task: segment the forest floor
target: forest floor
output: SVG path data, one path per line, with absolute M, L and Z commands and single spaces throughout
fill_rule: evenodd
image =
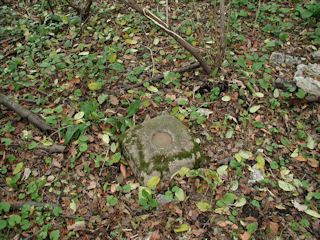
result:
M 320 102 L 306 102 L 307 93 L 291 84 L 297 64 L 276 63 L 269 59 L 273 52 L 283 53 L 297 58 L 302 64 L 315 63 L 312 54 L 320 47 L 320 3 L 316 1 L 269 1 L 233 0 L 226 3 L 226 51 L 221 68 L 209 76 L 200 68 L 180 73 L 172 72 L 196 62 L 193 56 L 157 26 L 120 1 L 94 1 L 91 7 L 89 18 L 81 20 L 76 11 L 64 1 L 2 1 L 0 5 L 0 92 L 44 119 L 54 130 L 42 131 L 10 109 L 0 105 L 0 239 L 258 239 L 320 239 L 320 233 L 320 159 Z M 143 188 L 134 177 L 118 143 L 119 137 L 127 128 L 167 112 L 182 121 L 210 161 L 198 170 L 183 169 L 171 179 Z M 200 50 L 210 66 L 214 65 L 220 45 L 220 14 L 218 1 L 169 1 L 169 26 Z M 165 1 L 143 1 L 138 4 L 147 7 L 165 21 Z M 146 80 L 163 73 L 164 78 L 153 81 Z M 51 146 L 65 146 L 64 151 L 52 150 Z M 288 85 L 275 84 L 279 77 Z M 132 85 L 145 81 L 141 86 Z

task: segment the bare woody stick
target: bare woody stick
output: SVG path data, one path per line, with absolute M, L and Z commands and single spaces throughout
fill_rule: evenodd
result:
M 165 31 L 172 37 L 181 45 L 195 57 L 198 61 L 207 74 L 211 74 L 212 70 L 211 69 L 207 64 L 205 60 L 202 57 L 198 49 L 194 47 L 179 35 L 170 29 L 170 27 L 164 22 L 145 8 L 141 8 L 135 1 L 131 0 L 119 0 L 122 2 L 136 10 L 138 12 L 146 17 L 161 28 L 161 29 Z

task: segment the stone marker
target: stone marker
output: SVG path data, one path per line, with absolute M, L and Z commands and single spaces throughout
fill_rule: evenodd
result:
M 134 174 L 141 184 L 146 185 L 149 179 L 155 176 L 160 176 L 162 179 L 171 177 L 172 174 L 181 169 L 181 167 L 189 167 L 187 168 L 199 167 L 200 163 L 205 159 L 198 144 L 196 144 L 181 121 L 174 117 L 169 115 L 162 115 L 144 122 L 128 130 L 121 136 L 120 141 L 124 156 L 128 162 Z

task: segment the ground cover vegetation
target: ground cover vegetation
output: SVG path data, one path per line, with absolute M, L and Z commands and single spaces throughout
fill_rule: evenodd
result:
M 221 13 L 219 1 L 169 0 L 168 19 L 170 28 L 198 49 L 213 73 L 207 74 L 192 55 L 157 25 L 121 1 L 93 1 L 89 6 L 70 1 L 0 1 L 0 84 L 1 88 L 0 135 L 0 239 L 144 239 L 281 239 L 320 239 L 319 151 L 320 115 L 319 103 L 306 101 L 307 93 L 293 86 L 286 89 L 277 88 L 274 83 L 279 75 L 287 79 L 293 78 L 296 66 L 275 66 L 268 60 L 273 50 L 297 56 L 306 64 L 312 60 L 310 54 L 320 46 L 320 1 L 278 0 L 269 1 L 233 0 L 225 2 L 225 29 L 221 31 Z M 121 152 L 118 139 L 126 129 L 149 118 L 157 116 L 162 112 L 167 112 L 183 122 L 210 160 L 204 167 L 194 170 L 183 168 L 167 181 L 152 178 L 146 187 L 142 187 L 133 176 Z M 156 16 L 166 22 L 166 1 L 150 1 L 140 0 L 139 5 L 147 7 Z M 16 102 L 32 113 L 42 117 L 49 128 L 42 129 L 33 123 L 28 111 L 24 118 L 9 108 Z M 224 30 L 226 47 L 221 60 L 219 54 Z M 188 71 L 174 71 L 193 64 L 194 68 Z M 8 98 L 14 102 L 5 105 Z

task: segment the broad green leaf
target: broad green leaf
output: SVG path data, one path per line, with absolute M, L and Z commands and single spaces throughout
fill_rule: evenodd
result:
M 121 73 L 125 71 L 125 69 L 123 65 L 120 63 L 117 62 L 109 64 L 109 68 L 116 71 Z
M 116 53 L 112 53 L 111 58 L 110 56 L 109 61 L 110 63 L 114 63 L 115 62 L 117 58 L 117 54 Z
M 261 170 L 264 175 L 265 171 L 265 161 L 264 157 L 260 154 L 256 157 L 257 165 L 256 163 L 256 168 Z
M 228 174 L 228 170 L 227 172 L 228 169 L 228 165 L 223 165 L 217 168 L 217 172 L 220 177 L 225 176 L 229 175 Z
M 242 157 L 240 153 L 236 153 L 235 155 L 235 159 L 239 162 L 243 161 L 242 160 Z
M 78 113 L 74 115 L 74 119 L 77 120 L 79 120 L 83 118 L 85 114 L 83 111 L 82 111 L 78 112 Z
M 128 117 L 128 118 L 132 116 L 137 113 L 141 105 L 141 101 L 139 100 L 136 101 L 131 103 L 131 104 L 128 109 L 128 112 L 126 117 Z
M 101 105 L 102 104 L 108 99 L 108 95 L 106 94 L 102 94 L 100 95 L 99 95 L 98 99 L 98 103 Z
M 109 195 L 107 199 L 107 203 L 111 206 L 115 206 L 118 202 L 118 198 L 114 197 L 113 195 Z
M 192 30 L 191 26 L 189 26 L 186 31 L 186 35 L 189 36 L 192 34 Z
M 312 136 L 309 135 L 307 139 L 307 147 L 312 150 L 313 149 L 315 148 L 316 144 L 316 143 L 312 137 Z
M 260 105 L 255 105 L 251 107 L 250 107 L 249 111 L 251 112 L 249 113 L 254 113 L 258 111 L 261 107 Z
M 236 191 L 238 189 L 239 185 L 239 184 L 238 180 L 234 180 L 231 187 L 230 188 L 231 191 Z
M 263 98 L 264 96 L 264 94 L 260 92 L 256 92 L 255 95 L 260 98 Z
M 154 45 L 158 45 L 160 41 L 161 40 L 157 37 L 156 37 L 153 42 Z
M 252 234 L 253 233 L 257 231 L 258 227 L 257 223 L 250 223 L 252 224 L 248 224 L 246 227 L 248 232 Z
M 190 169 L 186 167 L 182 167 L 178 172 L 181 177 L 184 177 L 190 170 Z
M 160 181 L 160 177 L 158 176 L 153 176 L 153 177 L 149 179 L 147 183 L 147 187 L 151 189 L 157 186 L 157 185 Z
M 245 197 L 242 197 L 234 203 L 235 208 L 236 207 L 240 207 L 244 206 L 247 202 Z
M 116 151 L 118 146 L 119 145 L 113 142 L 111 145 L 110 149 L 114 154 Z
M 110 140 L 110 138 L 108 134 L 103 134 L 102 137 L 103 142 L 107 144 L 109 144 Z
M 5 212 L 9 212 L 10 208 L 10 204 L 7 202 L 0 202 L 0 216 L 2 214 L 2 210 Z
M 21 217 L 18 215 L 13 215 L 8 218 L 8 223 L 10 227 L 14 227 L 15 225 L 20 223 L 21 221 Z
M 281 139 L 280 139 L 282 144 L 287 147 L 291 147 L 292 143 L 285 137 L 281 137 Z
M 199 202 L 196 204 L 200 211 L 203 212 L 209 211 L 212 210 L 212 206 L 209 204 L 205 202 Z
M 240 149 L 239 154 L 240 154 L 242 158 L 247 159 L 248 159 L 254 155 L 249 151 L 241 150 Z
M 117 152 L 119 153 L 115 153 L 112 157 L 111 159 L 113 163 L 118 163 L 120 161 L 121 157 L 121 152 Z
M 265 126 L 262 122 L 256 121 L 257 122 L 253 122 L 252 124 L 254 127 L 261 128 L 265 128 Z
M 234 131 L 231 127 L 226 133 L 225 137 L 229 139 L 231 138 L 234 132 Z
M 13 175 L 15 175 L 20 172 L 23 166 L 23 162 L 19 162 L 21 163 L 18 163 L 13 172 Z
M 320 214 L 317 212 L 313 210 L 309 209 L 308 209 L 304 212 L 311 216 L 316 218 L 320 218 Z
M 292 153 L 290 156 L 290 157 L 294 158 L 298 156 L 299 154 L 299 150 L 297 147 Z
M 55 231 L 51 231 L 50 236 L 50 240 L 56 240 L 60 239 L 60 231 L 58 230 L 53 230 Z
M 226 193 L 223 197 L 222 199 L 225 204 L 233 204 L 233 203 L 237 197 L 235 194 L 231 193 Z
M 89 55 L 89 51 L 83 51 L 85 52 L 80 52 L 79 55 L 81 56 L 85 56 Z
M 95 91 L 101 89 L 101 86 L 95 81 L 93 81 L 88 84 L 88 88 L 93 91 Z
M 0 230 L 5 229 L 7 226 L 7 220 L 1 219 L 0 220 Z
M 176 200 L 180 201 L 184 201 L 185 200 L 185 196 L 184 191 L 180 188 L 176 186 L 175 185 L 172 189 L 173 192 L 175 192 L 175 196 Z
M 221 100 L 225 102 L 227 102 L 231 100 L 231 97 L 227 95 L 225 96 L 223 96 Z
M 81 124 L 77 125 L 73 125 L 69 127 L 68 127 L 64 141 L 64 144 L 67 145 L 70 141 L 74 134 L 81 128 Z
M 279 187 L 285 191 L 295 191 L 296 189 L 293 185 L 282 180 L 278 180 L 278 183 Z
M 156 87 L 152 86 L 148 86 L 147 89 L 151 92 L 155 93 L 159 91 L 158 90 Z
M 184 232 L 189 230 L 190 228 L 191 227 L 187 224 L 182 224 L 179 228 L 175 228 L 174 231 L 176 233 Z
M 77 207 L 75 202 L 73 199 L 69 206 L 71 210 L 72 209 L 75 213 L 77 211 Z

